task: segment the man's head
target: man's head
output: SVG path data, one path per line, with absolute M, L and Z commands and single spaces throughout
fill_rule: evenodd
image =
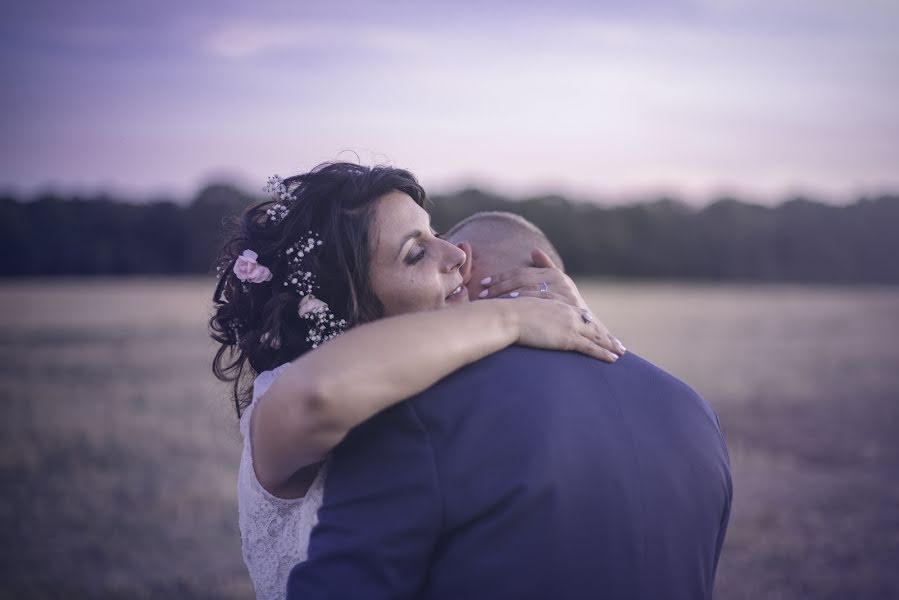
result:
M 484 277 L 501 273 L 517 267 L 533 266 L 531 253 L 534 248 L 540 248 L 564 272 L 564 266 L 558 252 L 542 231 L 535 225 L 519 215 L 507 212 L 490 211 L 476 213 L 453 226 L 443 237 L 454 245 L 466 240 L 471 245 L 470 269 L 467 286 L 470 300 L 478 300 L 478 294 L 485 288 L 479 283 Z

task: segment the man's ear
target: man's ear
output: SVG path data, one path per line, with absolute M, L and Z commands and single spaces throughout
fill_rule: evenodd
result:
M 535 267 L 542 268 L 558 268 L 553 262 L 548 255 L 538 248 L 535 248 L 532 252 L 532 260 Z
M 472 263 L 473 251 L 471 246 L 467 241 L 463 241 L 456 244 L 455 245 L 464 251 L 466 255 L 466 258 L 461 270 L 461 274 L 463 278 L 463 284 L 467 285 L 471 278 Z

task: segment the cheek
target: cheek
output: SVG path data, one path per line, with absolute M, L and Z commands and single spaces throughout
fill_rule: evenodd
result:
M 405 273 L 391 278 L 375 290 L 385 309 L 385 316 L 391 316 L 435 308 L 442 299 L 441 290 L 430 282 L 426 283 L 420 280 L 420 276 L 413 273 Z

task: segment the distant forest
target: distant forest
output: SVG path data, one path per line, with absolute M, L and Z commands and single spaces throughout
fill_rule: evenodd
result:
M 557 247 L 570 274 L 639 278 L 899 284 L 899 196 L 865 197 L 848 206 L 834 206 L 797 198 L 775 207 L 764 207 L 724 198 L 698 210 L 668 198 L 645 204 L 605 207 L 548 196 L 514 200 L 471 189 L 451 195 L 432 197 L 430 209 L 434 225 L 440 232 L 477 210 L 500 210 L 518 213 L 540 226 Z M 44 196 L 24 201 L 9 197 L 0 197 L 0 276 L 175 274 L 211 273 L 221 241 L 223 219 L 262 199 L 229 185 L 211 185 L 202 190 L 189 205 L 163 201 L 134 205 L 106 197 L 91 198 Z

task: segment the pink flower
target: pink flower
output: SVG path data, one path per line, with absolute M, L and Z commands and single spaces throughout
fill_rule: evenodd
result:
M 268 268 L 257 263 L 258 254 L 251 250 L 245 250 L 237 259 L 234 265 L 233 271 L 240 281 L 248 281 L 252 283 L 261 283 L 271 280 L 272 274 Z
M 298 313 L 301 317 L 309 313 L 321 310 L 325 310 L 328 309 L 328 305 L 321 300 L 316 298 L 310 294 L 308 294 L 300 301 Z

